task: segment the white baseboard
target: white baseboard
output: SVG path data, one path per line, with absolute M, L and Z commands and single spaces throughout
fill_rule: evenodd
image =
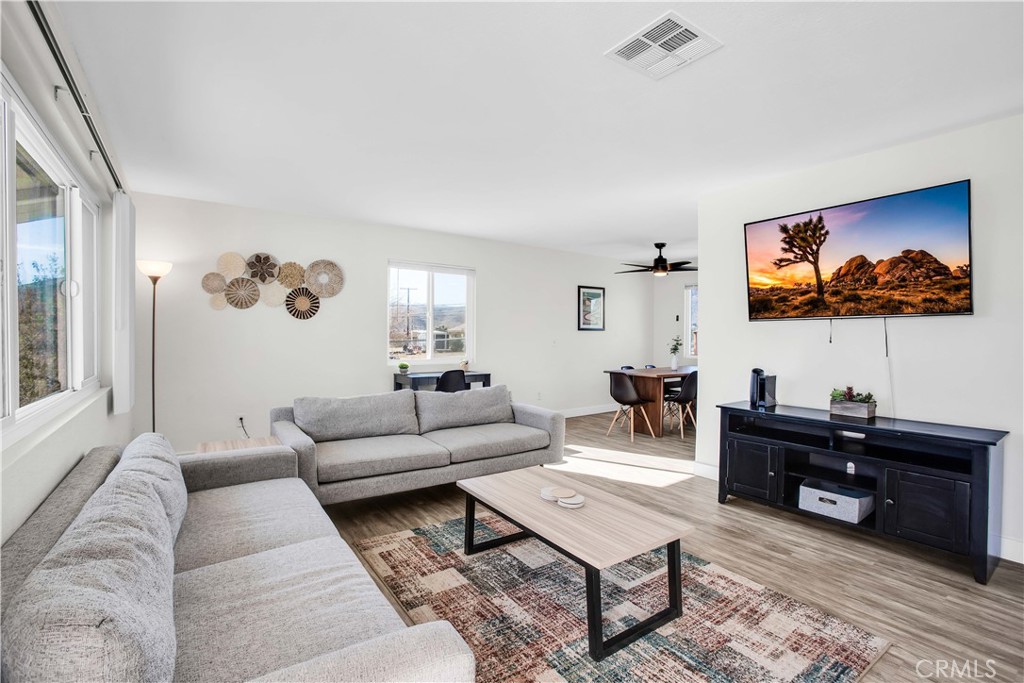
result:
M 694 462 L 694 474 L 701 477 L 713 480 L 718 481 L 719 477 L 719 467 L 717 466 L 699 462 Z
M 1024 542 L 1018 539 L 996 536 L 990 536 L 990 548 L 999 548 L 997 555 L 1003 559 L 1015 562 L 1020 564 L 1024 564 Z
M 606 405 L 601 405 L 577 408 L 558 410 L 566 417 L 576 417 L 588 415 L 604 413 L 617 411 L 618 404 L 608 404 Z

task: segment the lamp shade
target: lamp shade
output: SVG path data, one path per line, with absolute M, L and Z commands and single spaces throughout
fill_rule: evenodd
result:
M 137 265 L 140 272 L 149 277 L 161 278 L 169 273 L 174 265 L 170 262 L 146 260 L 138 260 Z

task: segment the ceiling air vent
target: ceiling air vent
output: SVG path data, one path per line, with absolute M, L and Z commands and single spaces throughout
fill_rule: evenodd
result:
M 669 12 L 623 41 L 604 54 L 610 58 L 633 69 L 646 74 L 655 79 L 659 79 L 721 47 L 721 43 L 706 32 L 687 22 L 674 12 Z

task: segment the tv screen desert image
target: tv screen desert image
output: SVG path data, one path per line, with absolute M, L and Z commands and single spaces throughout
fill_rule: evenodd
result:
M 749 319 L 773 319 L 950 314 L 971 314 L 970 213 L 970 181 L 964 181 L 746 224 L 746 235 Z

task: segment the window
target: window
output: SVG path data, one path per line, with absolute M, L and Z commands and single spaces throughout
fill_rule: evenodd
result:
M 698 288 L 696 285 L 686 286 L 687 315 L 688 347 L 688 356 L 696 358 L 698 355 Z
M 4 74 L 0 147 L 2 152 L 3 238 L 0 251 L 4 265 L 0 301 L 2 311 L 3 421 L 6 440 L 14 427 L 18 438 L 23 422 L 54 409 L 75 391 L 98 383 L 97 304 L 97 238 L 99 206 L 84 195 L 69 164 L 41 127 L 11 80 Z
M 473 349 L 473 311 L 475 274 L 473 270 L 454 267 L 392 262 L 389 267 L 388 320 L 388 360 L 411 361 L 456 362 L 471 358 Z

